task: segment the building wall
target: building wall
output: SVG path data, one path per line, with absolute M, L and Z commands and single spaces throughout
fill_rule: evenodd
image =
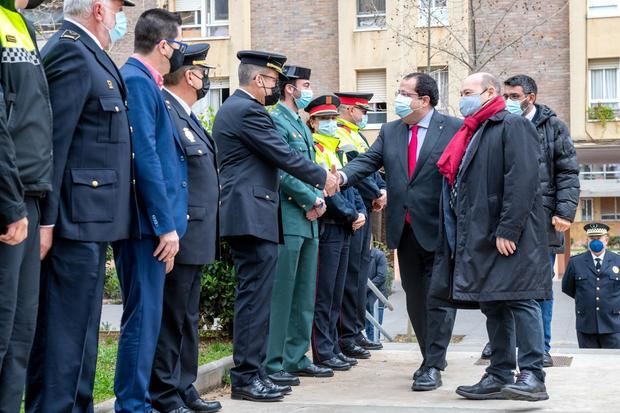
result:
M 311 82 L 315 96 L 334 92 L 338 90 L 339 47 L 338 42 L 338 11 L 337 0 L 281 0 L 277 1 L 267 0 L 251 0 L 251 47 L 254 49 L 278 52 L 287 56 L 287 63 L 312 68 Z
M 134 31 L 135 25 L 139 17 L 145 10 L 157 7 L 161 5 L 159 0 L 135 0 L 135 7 L 124 7 L 124 11 L 127 17 L 128 23 L 128 29 L 127 33 L 122 40 L 115 44 L 110 52 L 112 58 L 119 68 L 121 67 L 133 52 L 134 36 Z

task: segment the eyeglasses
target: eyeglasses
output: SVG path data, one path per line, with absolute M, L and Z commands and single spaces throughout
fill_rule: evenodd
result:
M 162 39 L 165 40 L 172 48 L 172 44 L 175 44 L 179 46 L 177 50 L 184 54 L 186 51 L 189 45 L 185 43 L 171 39 Z
M 274 80 L 276 83 L 278 80 L 278 78 L 273 76 L 268 75 L 260 73 L 259 75 L 263 77 L 264 77 Z
M 404 91 L 398 90 L 396 90 L 394 95 L 395 97 L 399 95 L 406 96 L 404 97 L 409 97 L 411 98 L 416 96 L 419 97 L 419 94 L 415 93 L 409 93 Z
M 510 94 L 504 94 L 503 96 L 505 100 L 509 100 L 508 99 L 515 101 L 520 101 L 527 97 L 527 95 L 522 95 L 517 93 L 514 93 Z

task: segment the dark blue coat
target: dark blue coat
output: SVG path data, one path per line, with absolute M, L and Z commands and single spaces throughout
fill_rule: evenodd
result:
M 590 251 L 571 257 L 562 281 L 562 291 L 575 299 L 576 325 L 576 331 L 587 334 L 597 334 L 620 333 L 620 256 L 607 249 L 601 268 L 601 272 L 597 273 Z
M 41 202 L 41 225 L 55 225 L 55 235 L 81 241 L 112 241 L 129 238 L 131 220 L 135 207 L 135 196 L 132 184 L 130 128 L 127 115 L 127 91 L 117 68 L 109 57 L 88 34 L 72 23 L 65 21 L 42 50 L 43 60 L 48 81 L 53 114 L 53 191 Z
M 125 65 L 120 69 L 128 90 L 129 120 L 133 129 L 132 140 L 135 156 L 136 189 L 138 194 L 139 218 L 142 235 L 157 236 L 176 230 L 179 237 L 184 235 L 187 225 L 187 208 L 188 200 L 187 167 L 183 149 L 160 90 L 146 67 L 137 59 L 129 58 Z
M 238 90 L 229 97 L 219 110 L 214 123 L 213 135 L 218 147 L 218 163 L 220 168 L 221 196 L 220 224 L 222 236 L 232 236 L 249 235 L 268 241 L 279 242 L 282 238 L 279 209 L 279 168 L 318 189 L 322 189 L 326 179 L 326 171 L 299 153 L 293 150 L 284 142 L 267 110 L 256 100 L 242 90 Z
M 175 263 L 193 265 L 200 265 L 209 264 L 214 261 L 218 245 L 218 224 L 219 182 L 216 161 L 216 150 L 215 143 L 211 137 L 198 122 L 187 113 L 183 107 L 169 91 L 164 90 L 163 95 L 184 149 L 187 162 L 189 195 L 187 215 L 188 224 L 186 233 L 181 239 L 179 252 L 175 258 Z

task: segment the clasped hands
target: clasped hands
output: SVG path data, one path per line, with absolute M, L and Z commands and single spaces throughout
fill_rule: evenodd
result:
M 305 213 L 306 217 L 309 221 L 313 221 L 317 219 L 322 216 L 325 212 L 326 211 L 326 207 L 325 203 L 322 199 L 317 197 L 314 204 L 312 208 Z

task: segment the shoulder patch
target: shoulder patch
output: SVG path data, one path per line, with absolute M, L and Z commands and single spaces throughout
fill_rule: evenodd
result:
M 60 38 L 63 39 L 69 39 L 75 41 L 76 41 L 80 38 L 80 34 L 77 33 L 77 32 L 70 30 L 67 29 L 61 34 Z

